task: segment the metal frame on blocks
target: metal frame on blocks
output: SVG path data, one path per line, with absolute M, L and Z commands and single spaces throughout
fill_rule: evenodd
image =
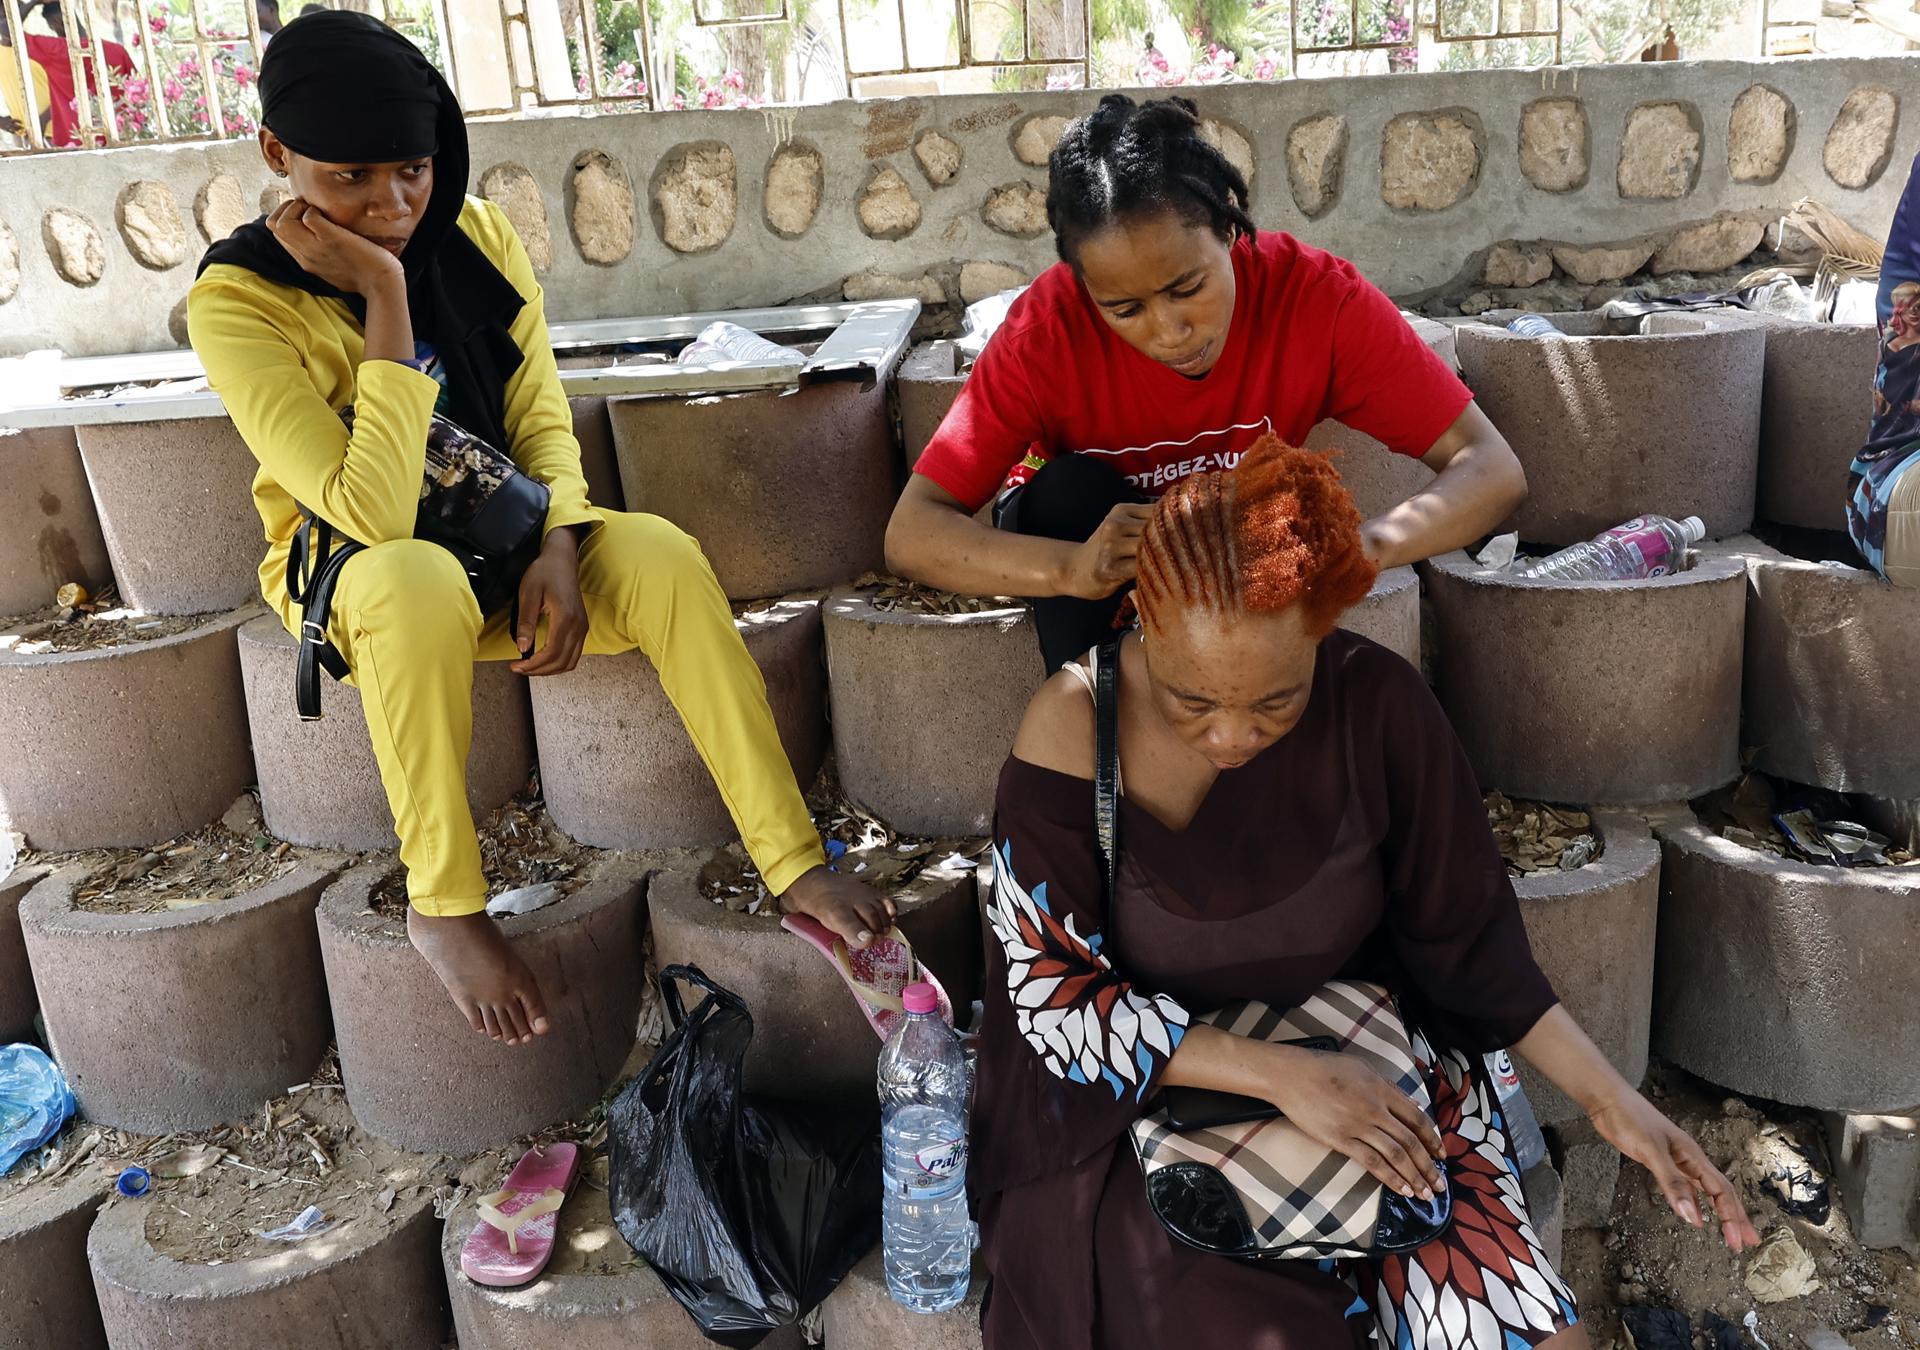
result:
M 754 1037 L 745 1061 L 745 1089 L 793 1099 L 871 1102 L 880 1044 L 832 961 L 781 927 L 774 913 L 737 914 L 701 894 L 697 873 L 676 869 L 655 874 L 648 892 L 656 966 L 693 965 L 742 998 L 755 1017 Z M 957 1008 L 969 1006 L 980 988 L 983 964 L 974 865 L 960 869 L 930 868 L 908 886 L 890 891 L 899 909 L 899 925 L 920 960 L 940 979 Z
M 29 613 L 54 603 L 57 588 L 69 582 L 82 582 L 96 591 L 112 578 L 112 568 L 72 428 L 21 430 L 0 427 L 0 516 L 8 525 L 0 534 L 0 615 Z
M 1768 324 L 1756 513 L 1760 519 L 1785 525 L 1836 531 L 1846 529 L 1847 481 L 1851 462 L 1866 440 L 1880 343 L 1876 324 L 1805 323 L 1781 320 Z
M 930 1316 L 916 1313 L 894 1302 L 888 1290 L 882 1249 L 877 1248 L 850 1271 L 824 1305 L 826 1345 L 835 1350 L 980 1350 L 983 1344 L 981 1322 L 987 1282 L 985 1270 L 977 1263 L 966 1301 L 948 1312 Z
M 975 614 L 944 615 L 875 608 L 862 592 L 841 589 L 827 597 L 824 613 L 832 731 L 839 782 L 849 797 L 901 832 L 930 837 L 980 835 L 990 830 L 998 776 L 1030 700 L 1045 679 L 1032 617 L 1023 603 Z
M 1710 539 L 1737 534 L 1752 524 L 1758 470 L 1761 403 L 1767 336 L 1764 326 L 1699 315 L 1651 315 L 1633 322 L 1584 313 L 1541 315 L 1568 336 L 1534 339 L 1486 324 L 1461 324 L 1455 330 L 1460 368 L 1477 401 L 1514 448 L 1529 479 L 1529 498 L 1504 525 L 1530 543 L 1556 547 L 1576 543 L 1642 513 L 1702 517 Z
M 1339 627 L 1363 636 L 1395 652 L 1417 668 L 1422 665 L 1421 614 L 1421 592 L 1418 574 L 1412 566 L 1404 566 L 1382 572 L 1367 597 L 1342 614 Z
M 374 756 L 358 689 L 323 677 L 323 717 L 317 721 L 301 721 L 293 700 L 297 645 L 276 616 L 267 615 L 245 624 L 237 635 L 263 815 L 268 830 L 276 837 L 309 846 L 369 851 L 396 847 L 391 810 Z M 472 695 L 474 735 L 467 766 L 468 801 L 476 816 L 485 816 L 526 784 L 535 758 L 526 678 L 513 673 L 504 662 L 477 662 Z
M 1514 886 L 1535 958 L 1566 1008 L 1629 1083 L 1639 1085 L 1647 1070 L 1658 920 L 1660 852 L 1643 820 L 1627 813 L 1601 812 L 1592 821 L 1603 846 L 1599 858 L 1572 872 L 1549 871 L 1515 879 Z M 1515 1060 L 1535 1115 L 1543 1125 L 1585 1118 L 1585 1111 L 1522 1060 Z
M 582 1113 L 596 1101 L 617 1076 L 637 1038 L 647 867 L 637 859 L 608 854 L 581 889 L 544 909 L 499 921 L 502 933 L 539 982 L 552 1030 L 529 1045 L 507 1047 L 473 1030 L 408 939 L 369 910 L 369 895 L 398 865 L 388 860 L 371 861 L 343 875 L 321 898 L 318 915 L 319 937 L 348 1101 L 363 1128 L 401 1147 L 418 1152 L 463 1155 L 506 1144 L 521 1135 Z
M 16 867 L 0 879 L 0 1045 L 25 1039 L 31 1030 L 38 1003 L 19 917 L 19 906 L 31 889 L 52 872 L 52 868 L 44 864 Z
M 1817 867 L 1748 848 L 1718 836 L 1687 812 L 1674 810 L 1651 820 L 1664 852 L 1653 1037 L 1653 1051 L 1699 1077 L 1741 1093 L 1820 1110 L 1856 1113 L 1901 1111 L 1920 1098 L 1920 926 L 1912 921 L 1920 896 L 1920 877 L 1909 869 Z
M 93 651 L 31 655 L 0 651 L 0 745 L 10 748 L 0 755 L 0 830 L 18 830 L 40 851 L 151 845 L 218 819 L 248 782 L 253 772 L 234 631 L 259 611 L 256 605 L 212 618 L 184 634 Z
M 85 1117 L 115 1128 L 148 1134 L 200 1129 L 253 1117 L 261 1104 L 312 1073 L 329 1042 L 329 1016 L 312 912 L 343 858 L 306 859 L 284 875 L 228 900 L 157 914 L 100 913 L 75 909 L 72 897 L 93 874 L 79 865 L 59 870 L 38 884 L 20 905 L 21 925 L 52 1047 Z
M 363 1350 L 441 1345 L 447 1323 L 446 1296 L 435 1249 L 439 1228 L 430 1197 L 399 1202 L 413 1211 L 375 1240 L 350 1224 L 290 1246 L 284 1253 L 212 1266 L 184 1263 L 156 1252 L 145 1239 L 145 1205 L 121 1203 L 102 1212 L 87 1239 L 87 1253 L 101 1312 L 112 1350 L 241 1350 L 320 1343 Z
M 202 419 L 81 423 L 76 432 L 120 594 L 129 605 L 158 614 L 194 614 L 228 610 L 259 595 L 259 567 L 265 552 L 262 528 L 250 491 L 259 465 L 231 421 L 220 412 Z
M 0 1198 L 0 1345 L 28 1350 L 108 1350 L 87 1264 L 87 1238 L 106 1190 L 83 1175 L 71 1175 L 62 1183 L 43 1184 Z
M 1739 695 L 1746 606 L 1744 568 L 1739 558 L 1711 549 L 1699 552 L 1696 566 L 1677 575 L 1631 582 L 1568 582 L 1530 579 L 1480 566 L 1462 552 L 1421 564 L 1437 632 L 1434 666 L 1436 690 L 1485 788 L 1553 802 L 1579 804 L 1661 803 L 1692 798 L 1734 779 L 1739 769 Z
M 607 848 L 669 848 L 724 843 L 736 837 L 736 827 L 649 659 L 637 650 L 617 656 L 586 656 L 572 673 L 531 681 L 531 702 L 546 802 L 556 824 L 579 842 Z M 827 741 L 818 600 L 784 601 L 735 619 L 748 652 L 761 670 L 780 739 L 802 789 L 811 784 L 823 760 Z

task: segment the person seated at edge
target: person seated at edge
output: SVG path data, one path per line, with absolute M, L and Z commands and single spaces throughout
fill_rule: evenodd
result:
M 889 567 L 903 575 L 959 592 L 1030 596 L 1048 672 L 1078 656 L 1107 631 L 1130 582 L 1148 502 L 1191 473 L 1227 468 L 1262 433 L 1298 445 L 1316 423 L 1331 417 L 1421 460 L 1438 474 L 1419 494 L 1365 526 L 1366 553 L 1384 569 L 1466 545 L 1489 532 L 1525 498 L 1525 476 L 1512 451 L 1452 372 L 1428 349 L 1391 302 L 1345 261 L 1278 231 L 1256 231 L 1243 175 L 1202 136 L 1195 104 L 1180 96 L 1139 104 L 1117 93 L 1067 128 L 1050 157 L 1047 209 L 1061 263 L 1045 271 L 1012 306 L 923 455 L 891 519 L 886 545 Z M 972 518 L 997 491 L 996 530 Z
M 260 467 L 252 489 L 269 545 L 259 573 L 263 595 L 293 634 L 300 614 L 288 593 L 287 559 L 305 507 L 366 548 L 342 567 L 327 630 L 359 689 L 408 874 L 409 934 L 475 1030 L 514 1045 L 548 1030 L 542 991 L 483 910 L 488 893 L 464 780 L 472 727 L 473 661 L 501 660 L 528 677 L 560 676 L 588 655 L 644 650 L 714 778 L 766 885 L 788 910 L 810 914 L 858 947 L 892 924 L 891 901 L 830 869 L 773 723 L 762 677 L 736 631 L 728 602 L 695 540 L 659 517 L 590 506 L 571 417 L 547 334 L 542 295 L 522 243 L 498 206 L 465 195 L 470 165 L 464 119 L 450 87 L 408 40 L 376 19 L 350 11 L 319 11 L 287 23 L 271 44 L 260 69 L 263 156 L 294 197 L 207 252 L 188 304 L 192 344 Z M 518 588 L 519 626 L 510 632 L 510 607 L 484 615 L 454 554 L 413 536 L 430 418 L 436 411 L 502 449 L 551 492 L 542 548 Z M 355 405 L 351 432 L 338 412 Z
M 1850 467 L 1846 508 L 1849 535 L 1865 561 L 1896 587 L 1920 589 L 1920 157 L 1916 158 L 1890 228 L 1876 299 L 1881 346 L 1872 392 L 1872 413 L 1864 445 Z
M 998 784 L 992 946 L 973 1126 L 973 1194 L 992 1280 L 984 1317 L 986 1350 L 1318 1350 L 1371 1344 L 1417 1350 L 1585 1349 L 1568 1286 L 1551 1268 L 1531 1223 L 1480 1055 L 1509 1044 L 1588 1112 L 1602 1137 L 1653 1172 L 1673 1210 L 1698 1227 L 1704 1191 L 1734 1252 L 1759 1242 L 1737 1195 L 1696 1144 L 1627 1083 L 1562 1008 L 1536 962 L 1469 763 L 1420 673 L 1393 652 L 1334 626 L 1375 581 L 1358 511 L 1326 458 L 1262 437 L 1232 470 L 1191 476 L 1158 500 L 1141 535 L 1136 631 L 1118 639 L 1119 863 L 1110 913 L 1104 903 L 1093 786 L 1095 717 L 1087 667 L 1071 664 L 1034 695 Z M 1126 1132 L 1163 1087 L 1214 1089 L 1258 1098 L 1401 1194 L 1431 1200 L 1446 1173 L 1456 1214 L 1446 1234 L 1405 1256 L 1363 1261 L 1235 1261 L 1182 1245 L 1154 1217 Z M 1357 1060 L 1237 1036 L 1191 1020 L 1243 997 L 1290 1009 L 1336 977 L 1376 980 L 1399 994 L 1433 1098 L 1433 1116 Z

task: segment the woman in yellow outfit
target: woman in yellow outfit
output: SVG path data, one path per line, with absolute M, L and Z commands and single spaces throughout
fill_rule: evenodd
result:
M 696 542 L 663 519 L 591 506 L 545 323 L 542 295 L 524 248 L 498 207 L 463 195 L 469 167 L 463 117 L 447 84 L 406 39 L 366 14 L 319 10 L 285 25 L 261 65 L 262 153 L 296 196 L 210 251 L 188 301 L 192 342 L 236 426 L 261 464 L 252 489 L 270 547 L 260 570 L 262 592 L 297 636 L 301 612 L 288 593 L 288 558 L 304 509 L 365 548 L 342 565 L 324 631 L 358 685 L 408 873 L 409 935 L 476 1030 L 515 1045 L 548 1030 L 537 985 L 483 911 L 487 892 L 465 790 L 474 660 L 505 660 L 528 677 L 566 673 L 582 655 L 643 650 L 658 670 L 769 888 L 789 910 L 811 914 L 859 947 L 892 923 L 891 902 L 829 868 L 775 729 L 761 675 L 736 632 L 729 606 Z M 436 411 L 510 455 L 550 492 L 542 544 L 518 585 L 518 630 L 507 608 L 482 614 L 462 564 L 441 545 L 414 538 L 430 419 Z

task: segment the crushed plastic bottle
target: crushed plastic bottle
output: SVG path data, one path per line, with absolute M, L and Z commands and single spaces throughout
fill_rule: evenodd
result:
M 1683 568 L 1689 547 L 1705 538 L 1706 528 L 1700 517 L 1690 516 L 1678 523 L 1664 516 L 1646 515 L 1628 521 L 1589 541 L 1563 550 L 1529 565 L 1520 572 L 1521 577 L 1562 580 L 1629 580 L 1666 576 Z
M 1569 335 L 1538 314 L 1524 314 L 1510 321 L 1506 326 L 1507 331 L 1521 336 L 1539 338 L 1563 338 Z
M 976 1229 L 970 1217 L 965 1185 L 968 1152 L 967 1115 L 971 1076 L 963 1043 L 939 1015 L 939 993 L 929 983 L 910 984 L 902 994 L 906 1015 L 881 1053 L 878 1070 L 883 1142 L 883 1239 L 885 1274 L 892 1299 L 918 1313 L 939 1313 L 959 1305 L 968 1294 Z
M 807 359 L 803 353 L 767 339 L 739 325 L 718 319 L 702 330 L 694 342 L 680 352 L 678 360 L 682 365 L 699 364 L 720 361 L 804 365 Z

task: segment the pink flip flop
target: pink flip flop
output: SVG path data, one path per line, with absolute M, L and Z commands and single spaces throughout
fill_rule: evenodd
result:
M 952 1026 L 954 1013 L 949 997 L 933 973 L 918 962 L 909 943 L 896 927 L 873 941 L 865 950 L 850 951 L 844 940 L 809 915 L 789 914 L 782 919 L 782 927 L 810 944 L 832 962 L 878 1037 L 885 1041 L 906 1014 L 901 996 L 906 986 L 919 980 L 932 985 L 938 997 L 941 1017 Z
M 478 1199 L 479 1220 L 462 1246 L 461 1269 L 471 1281 L 487 1287 L 508 1288 L 529 1283 L 541 1274 L 552 1256 L 559 1212 L 580 1172 L 580 1151 L 574 1143 L 561 1142 L 528 1151 L 513 1169 L 502 1189 Z

